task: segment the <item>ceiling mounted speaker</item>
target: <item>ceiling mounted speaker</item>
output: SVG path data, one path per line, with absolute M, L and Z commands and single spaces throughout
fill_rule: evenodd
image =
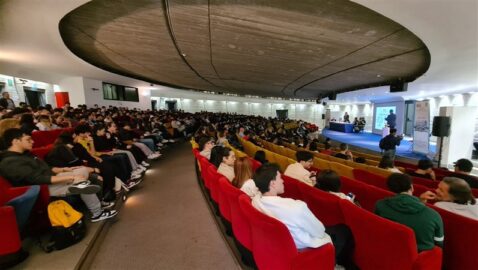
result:
M 328 99 L 331 100 L 336 100 L 337 94 L 334 92 L 332 92 L 328 94 Z
M 403 82 L 399 81 L 401 82 L 395 82 L 391 83 L 390 87 L 390 91 L 391 93 L 398 92 L 403 92 L 407 91 L 408 85 L 408 83 Z

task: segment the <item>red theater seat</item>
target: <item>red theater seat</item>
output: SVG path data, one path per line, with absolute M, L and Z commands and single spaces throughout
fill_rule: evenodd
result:
M 355 247 L 354 260 L 357 266 L 362 270 L 373 270 L 377 269 L 398 270 L 411 269 L 416 270 L 420 269 L 437 270 L 441 269 L 442 254 L 441 249 L 437 247 L 432 250 L 422 252 L 418 255 L 414 232 L 409 228 L 403 225 L 387 220 L 354 205 L 344 200 L 340 200 L 340 205 L 347 224 L 352 231 L 355 241 Z
M 374 186 L 387 190 L 388 190 L 388 188 L 386 184 L 386 178 L 361 169 L 353 169 L 354 178 L 357 180 L 368 184 Z
M 295 269 L 299 270 L 316 269 L 322 269 L 333 270 L 335 263 L 334 249 L 332 245 L 328 244 L 318 248 L 310 248 L 302 251 L 298 251 L 288 229 L 283 223 L 260 212 L 252 206 L 250 199 L 246 194 L 239 197 L 239 205 L 241 210 L 246 217 L 251 226 L 254 258 L 259 269 L 264 270 L 288 270 Z
M 359 204 L 365 209 L 371 212 L 374 212 L 376 203 L 377 201 L 394 195 L 395 194 L 387 190 L 366 184 L 362 182 L 347 178 L 348 177 L 341 177 L 341 182 L 342 184 L 341 191 L 346 194 L 350 192 L 354 194 Z
M 444 224 L 444 234 L 445 236 L 443 254 L 444 252 L 443 261 L 444 269 L 449 270 L 464 269 L 478 269 L 478 257 L 474 252 L 476 249 L 476 244 L 478 241 L 478 221 L 461 216 L 434 206 L 429 206 L 438 212 L 441 216 Z
M 281 176 L 284 182 L 284 193 L 280 195 L 281 197 L 288 198 L 297 199 L 301 200 L 302 199 L 302 195 L 298 187 L 299 180 L 289 177 L 283 174 Z
M 34 155 L 40 159 L 44 160 L 44 157 L 52 150 L 53 146 L 54 145 L 46 145 L 48 146 L 44 146 L 37 148 L 33 148 L 31 152 Z
M 47 131 L 37 131 L 32 133 L 32 138 L 34 142 L 33 148 L 37 148 L 53 144 L 60 134 L 64 132 L 72 132 L 75 130 L 72 128 L 68 128 L 64 129 L 58 129 Z
M 439 181 L 434 181 L 429 179 L 418 177 L 412 177 L 412 181 L 414 184 L 418 184 L 432 189 L 436 189 L 438 186 Z

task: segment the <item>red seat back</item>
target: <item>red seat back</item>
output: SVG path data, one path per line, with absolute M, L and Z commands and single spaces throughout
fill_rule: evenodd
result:
M 33 148 L 31 152 L 34 155 L 40 159 L 44 160 L 45 156 L 50 152 L 53 147 L 53 145 L 49 145 L 45 146 L 37 148 Z
M 312 212 L 323 224 L 328 226 L 346 223 L 341 210 L 339 203 L 340 198 L 336 196 L 320 190 L 314 187 L 309 186 L 296 180 L 294 180 L 298 182 L 297 185 L 302 195 L 302 200 L 307 204 L 309 208 Z
M 219 184 L 221 192 L 221 196 L 227 199 L 230 208 L 231 218 L 232 230 L 235 237 L 241 244 L 252 252 L 252 234 L 250 226 L 246 218 L 240 210 L 239 205 L 239 196 L 244 194 L 242 191 L 231 185 L 227 179 L 220 179 Z
M 218 198 L 219 210 L 221 214 L 227 221 L 232 222 L 230 204 L 228 200 L 227 195 L 222 191 L 224 185 L 228 185 L 232 186 L 232 185 L 228 180 L 228 179 L 223 176 L 222 176 L 218 179 L 217 183 L 218 193 L 219 197 Z
M 357 266 L 361 269 L 378 269 L 397 270 L 412 269 L 413 264 L 417 256 L 417 248 L 414 233 L 411 229 L 397 223 L 387 220 L 356 206 L 345 200 L 339 202 L 347 224 L 351 230 L 355 240 L 355 247 L 354 260 Z
M 283 223 L 260 212 L 252 206 L 250 199 L 247 195 L 241 195 L 239 198 L 239 205 L 241 210 L 246 217 L 251 226 L 252 230 L 253 254 L 257 265 L 259 269 L 263 269 L 290 270 L 291 268 L 293 258 L 298 254 L 296 247 L 287 227 Z
M 74 130 L 71 128 L 68 128 L 64 129 L 58 129 L 47 131 L 37 131 L 32 133 L 32 138 L 34 142 L 33 148 L 37 148 L 53 144 L 60 134 L 64 132 L 71 132 Z
M 441 216 L 444 224 L 444 234 L 445 236 L 443 254 L 444 252 L 443 261 L 444 269 L 448 270 L 463 269 L 478 269 L 478 256 L 475 256 L 473 251 L 476 250 L 476 244 L 478 241 L 478 221 L 461 216 L 434 206 L 429 206 L 438 212 Z
M 280 195 L 282 197 L 302 200 L 302 195 L 297 185 L 300 181 L 290 177 L 289 177 L 283 174 L 281 176 L 284 182 L 284 193 Z
M 249 157 L 249 161 L 250 160 L 252 165 L 252 169 L 254 172 L 261 166 L 263 165 L 258 161 L 254 159 Z
M 377 201 L 387 197 L 390 197 L 394 195 L 393 193 L 387 190 L 383 189 L 355 180 L 345 177 L 341 177 L 341 181 L 342 185 L 341 187 L 341 191 L 346 194 L 350 192 L 354 194 L 359 204 L 365 209 L 371 212 L 375 211 L 375 205 Z
M 217 203 L 219 203 L 219 192 L 220 194 L 219 188 L 219 184 L 218 182 L 219 178 L 224 177 L 222 174 L 218 173 L 216 168 L 214 165 L 210 165 L 208 168 L 206 176 L 208 179 L 211 197 L 211 199 Z
M 388 188 L 386 182 L 386 178 L 361 169 L 353 169 L 354 178 L 357 180 L 368 184 L 374 186 L 387 190 L 388 190 Z
M 412 182 L 415 184 L 419 184 L 421 185 L 429 188 L 436 189 L 438 186 L 439 181 L 434 181 L 429 179 L 418 177 L 412 177 Z

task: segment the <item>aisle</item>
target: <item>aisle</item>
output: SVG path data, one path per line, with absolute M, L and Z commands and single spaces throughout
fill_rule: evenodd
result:
M 236 269 L 240 269 L 226 243 L 222 237 L 213 219 L 196 180 L 193 157 L 189 143 L 180 143 L 171 147 L 162 160 L 153 163 L 153 168 L 148 171 L 144 181 L 123 206 L 116 222 L 112 225 L 100 247 L 91 265 L 91 269 Z

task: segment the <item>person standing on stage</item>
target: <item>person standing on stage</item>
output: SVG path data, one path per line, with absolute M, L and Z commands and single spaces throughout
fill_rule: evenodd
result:
M 396 114 L 394 114 L 393 110 L 388 111 L 391 113 L 384 119 L 386 120 L 388 125 L 391 129 L 395 128 L 396 124 Z
M 383 157 L 387 156 L 392 160 L 394 160 L 396 151 L 396 146 L 399 146 L 403 137 L 402 135 L 398 136 L 396 135 L 397 130 L 395 128 L 391 128 L 393 129 L 390 129 L 390 134 L 380 140 L 379 145 L 380 149 L 384 150 L 383 151 Z
M 343 122 L 348 123 L 350 123 L 350 119 L 348 113 L 349 112 L 345 112 L 343 120 Z

